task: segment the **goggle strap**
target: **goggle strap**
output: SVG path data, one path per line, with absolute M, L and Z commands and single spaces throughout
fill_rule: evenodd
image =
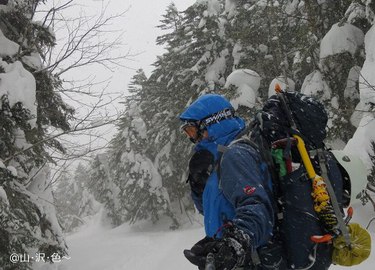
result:
M 226 119 L 235 117 L 235 113 L 233 109 L 225 109 L 221 111 L 220 111 L 209 116 L 208 116 L 200 121 L 200 126 L 206 127 L 219 122 Z

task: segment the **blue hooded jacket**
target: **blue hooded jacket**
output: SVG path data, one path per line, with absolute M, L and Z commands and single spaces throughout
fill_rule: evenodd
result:
M 227 221 L 232 221 L 234 225 L 241 229 L 250 236 L 252 246 L 256 248 L 266 243 L 271 236 L 274 222 L 274 217 L 270 175 L 265 164 L 261 162 L 259 154 L 253 147 L 245 143 L 230 144 L 245 128 L 244 120 L 238 117 L 230 116 L 207 126 L 208 136 L 196 145 L 195 150 L 206 149 L 213 154 L 216 162 L 220 161 L 220 180 L 216 171 L 211 174 L 207 181 L 203 194 L 202 200 L 196 196 L 192 196 L 198 211 L 203 212 L 206 235 L 221 237 L 221 227 Z M 230 103 L 220 95 L 208 94 L 199 98 L 186 109 L 180 116 L 181 121 L 195 121 L 200 120 L 226 109 L 234 110 Z M 220 157 L 218 150 L 218 145 L 229 146 L 227 151 Z

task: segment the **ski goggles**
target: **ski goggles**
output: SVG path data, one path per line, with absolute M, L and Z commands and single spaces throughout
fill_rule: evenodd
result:
M 181 130 L 185 133 L 192 142 L 195 143 L 201 139 L 203 132 L 204 129 L 213 124 L 219 123 L 220 121 L 231 118 L 235 117 L 235 113 L 233 109 L 234 108 L 228 108 L 208 116 L 199 121 L 187 121 L 181 126 Z
M 180 128 L 181 130 L 189 139 L 191 141 L 194 143 L 198 142 L 202 134 L 202 131 L 198 122 L 192 121 L 186 121 Z

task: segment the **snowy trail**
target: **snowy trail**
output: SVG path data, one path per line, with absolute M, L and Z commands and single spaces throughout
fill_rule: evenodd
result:
M 154 227 L 150 224 L 136 227 L 131 227 L 125 225 L 112 229 L 102 225 L 100 214 L 94 217 L 88 225 L 77 232 L 67 237 L 67 243 L 69 247 L 71 259 L 63 261 L 54 265 L 40 265 L 35 267 L 34 270 L 192 270 L 196 268 L 189 263 L 184 257 L 182 253 L 183 249 L 191 247 L 196 242 L 203 237 L 203 229 L 199 224 L 175 231 L 164 229 L 162 225 Z M 357 270 L 373 270 L 375 262 L 375 222 L 371 225 L 372 245 L 372 253 L 369 259 L 360 265 L 349 268 L 347 267 L 332 266 L 330 269 L 335 270 L 353 269 Z M 373 213 L 374 212 L 367 206 L 355 209 L 356 217 L 353 221 L 358 222 L 365 226 Z
M 71 259 L 63 263 L 66 270 L 77 270 L 75 269 L 88 270 L 119 270 L 132 269 L 136 270 L 147 269 L 163 270 L 168 269 L 191 269 L 191 265 L 183 258 L 181 246 L 190 247 L 202 230 L 201 228 L 174 232 L 145 232 L 139 233 L 132 231 L 126 227 L 119 227 L 121 228 L 83 236 L 78 234 L 67 238 L 68 244 L 70 247 Z
M 84 228 L 66 238 L 71 259 L 63 261 L 54 265 L 36 265 L 33 270 L 143 270 L 167 270 L 171 269 L 188 270 L 193 269 L 191 264 L 185 259 L 182 252 L 184 248 L 190 247 L 198 240 L 204 236 L 203 228 L 197 224 L 193 228 L 183 229 L 177 231 L 163 230 L 161 225 L 154 228 L 149 224 L 142 227 L 138 227 L 132 228 L 127 225 L 123 225 L 113 229 L 106 228 L 101 225 L 99 214 Z

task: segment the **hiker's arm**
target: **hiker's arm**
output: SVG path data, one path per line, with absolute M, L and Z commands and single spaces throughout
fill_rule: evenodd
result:
M 220 179 L 223 192 L 227 199 L 234 205 L 236 213 L 233 221 L 234 225 L 241 229 L 250 236 L 252 246 L 257 247 L 267 242 L 272 232 L 274 217 L 272 204 L 270 195 L 266 190 L 265 185 L 271 185 L 265 182 L 265 176 L 261 175 L 260 164 L 253 157 L 257 154 L 251 149 L 249 151 L 249 146 L 232 146 L 223 156 L 220 167 Z

